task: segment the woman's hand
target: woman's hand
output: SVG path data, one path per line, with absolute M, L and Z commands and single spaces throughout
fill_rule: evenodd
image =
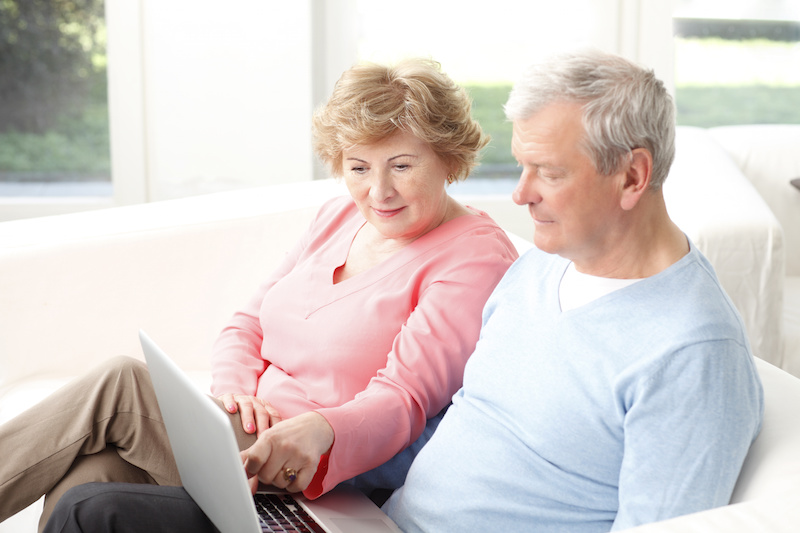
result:
M 241 455 L 253 492 L 258 485 L 258 481 L 294 492 L 305 490 L 311 482 L 317 470 L 321 456 L 329 451 L 334 441 L 334 430 L 323 416 L 315 412 L 308 412 L 273 425 L 270 429 L 260 433 L 256 443 L 246 450 L 242 451 Z
M 223 404 L 229 413 L 234 413 L 239 412 L 243 428 L 246 433 L 251 434 L 257 432 L 258 436 L 264 431 L 281 421 L 282 418 L 275 407 L 265 400 L 254 396 L 234 394 L 223 394 L 217 397 Z

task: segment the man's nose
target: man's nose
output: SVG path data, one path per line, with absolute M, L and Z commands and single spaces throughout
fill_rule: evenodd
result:
M 512 200 L 519 205 L 524 205 L 541 202 L 541 197 L 537 190 L 537 182 L 535 172 L 527 169 L 523 169 L 518 182 L 512 194 Z

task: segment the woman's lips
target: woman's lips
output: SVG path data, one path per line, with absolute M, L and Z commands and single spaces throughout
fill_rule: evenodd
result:
M 400 207 L 400 208 L 388 210 L 384 209 L 372 208 L 374 213 L 380 217 L 388 218 L 394 216 L 403 210 L 406 207 Z

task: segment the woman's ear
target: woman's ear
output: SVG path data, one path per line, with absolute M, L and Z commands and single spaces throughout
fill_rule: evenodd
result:
M 652 174 L 653 160 L 651 153 L 646 148 L 637 148 L 631 151 L 630 158 L 626 171 L 624 184 L 621 199 L 621 207 L 626 210 L 633 209 L 636 205 L 641 197 L 649 188 Z

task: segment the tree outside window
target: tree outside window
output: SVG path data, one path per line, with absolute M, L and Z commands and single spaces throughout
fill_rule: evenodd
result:
M 104 182 L 110 185 L 110 169 L 105 44 L 104 0 L 0 0 L 0 184 L 6 185 L 46 182 Z

